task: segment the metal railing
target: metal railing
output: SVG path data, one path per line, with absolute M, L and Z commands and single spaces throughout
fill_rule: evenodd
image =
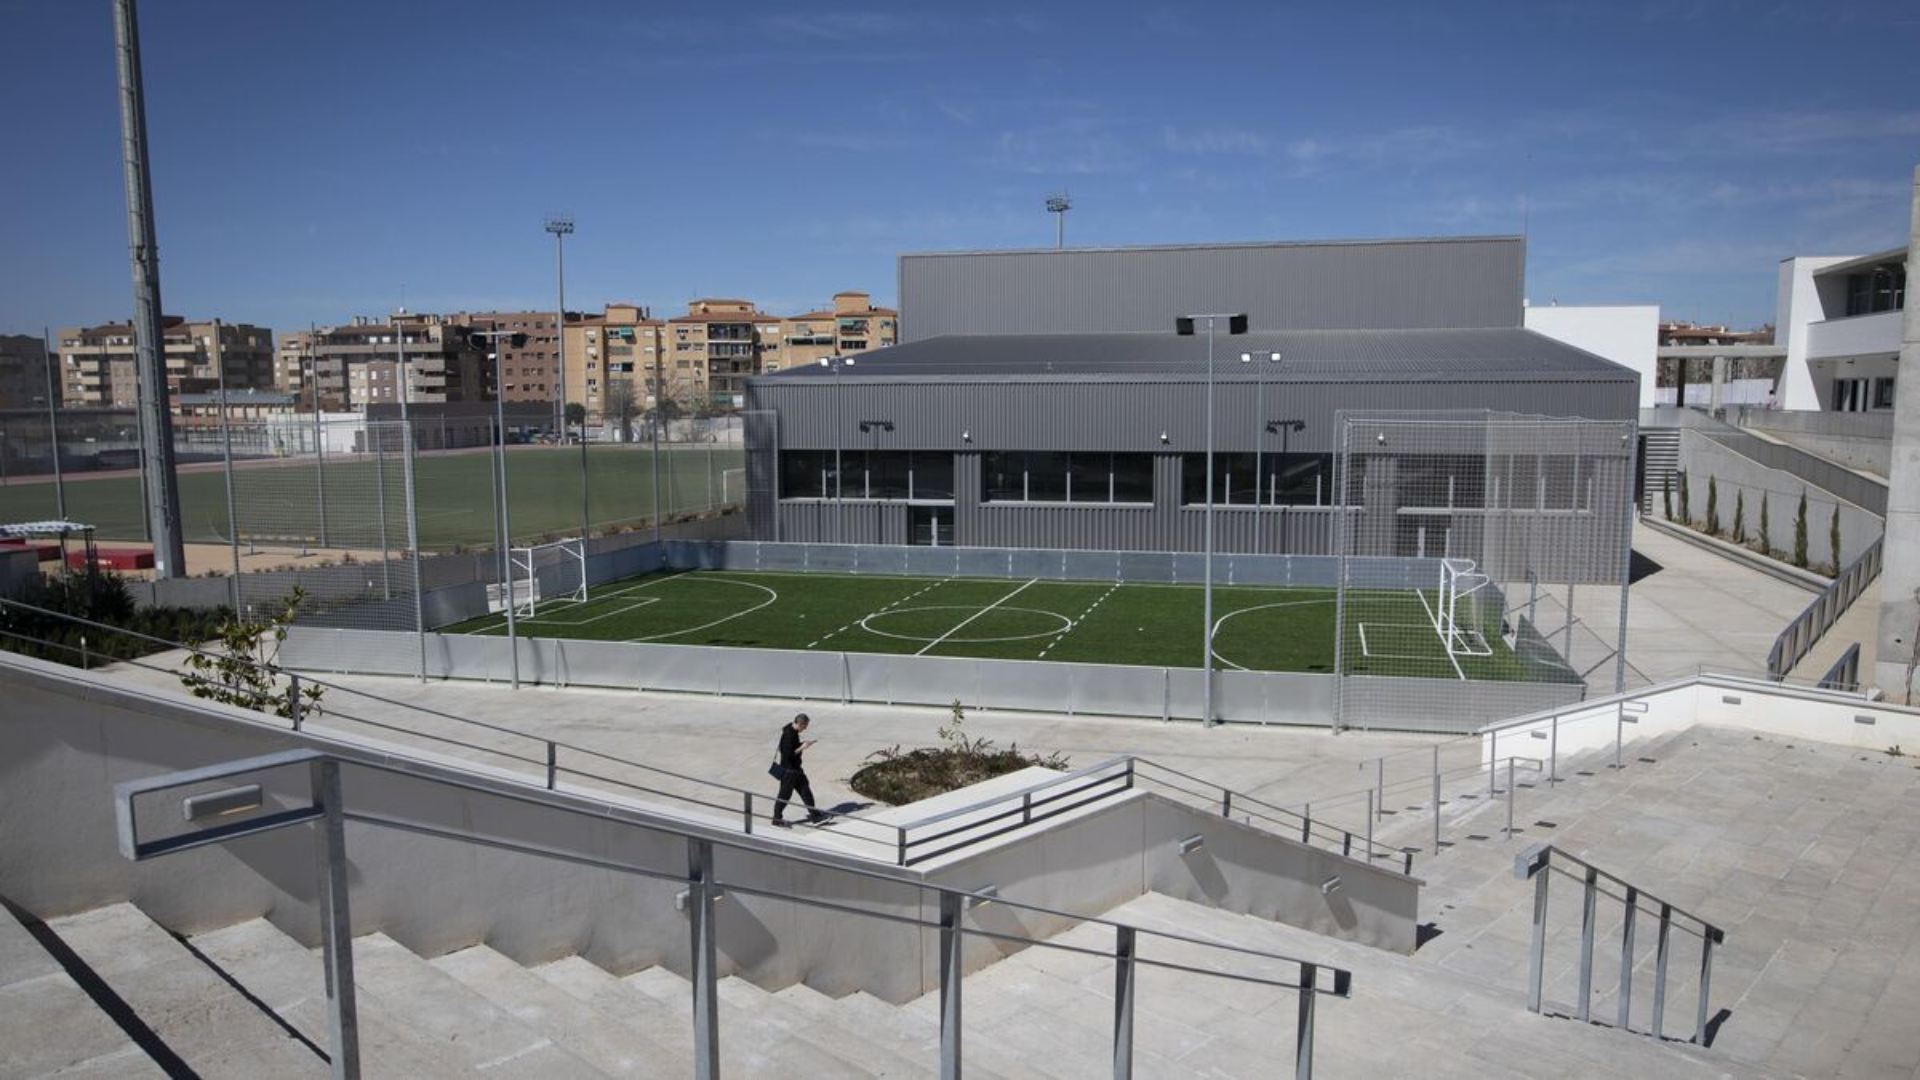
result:
M 1888 489 L 1887 484 L 1799 448 L 1765 439 L 1715 420 L 1713 425 L 1695 428 L 1701 435 L 1740 455 L 1767 467 L 1788 473 L 1812 486 L 1882 517 L 1887 513 Z
M 1290 991 L 1296 995 L 1295 1076 L 1311 1078 L 1317 997 L 1351 997 L 1351 973 L 1346 969 L 1286 955 L 1006 899 L 995 892 L 962 890 L 891 873 L 814 858 L 789 850 L 662 820 L 633 823 L 686 840 L 687 866 L 685 874 L 487 835 L 469 828 L 452 829 L 352 810 L 345 803 L 341 781 L 342 765 L 507 799 L 604 822 L 611 807 L 586 808 L 545 796 L 433 775 L 397 763 L 363 761 L 307 750 L 292 750 L 121 783 L 114 792 L 118 845 L 126 859 L 141 861 L 314 822 L 317 828 L 318 899 L 332 1074 L 343 1079 L 361 1075 L 344 822 L 413 833 L 682 885 L 689 925 L 695 1075 L 707 1080 L 720 1074 L 717 944 L 713 904 L 728 892 L 938 931 L 940 955 L 940 1072 L 957 1080 L 962 1070 L 963 945 L 968 937 L 1110 959 L 1115 967 L 1112 1061 L 1115 1077 L 1132 1076 L 1137 970 L 1145 967 Z M 715 868 L 715 847 L 743 850 L 823 870 L 936 893 L 940 913 L 937 921 L 719 878 Z M 307 771 L 307 805 L 265 811 L 264 784 L 256 783 L 191 797 L 180 808 L 190 822 L 201 816 L 219 822 L 198 830 L 142 841 L 137 798 L 304 765 Z M 1110 951 L 966 924 L 966 911 L 986 904 L 1113 929 L 1115 943 Z M 1292 966 L 1294 978 L 1284 979 L 1141 957 L 1137 946 L 1142 936 Z M 195 801 L 213 800 L 212 812 L 196 816 Z
M 1667 993 L 1671 935 L 1675 928 L 1701 938 L 1696 1016 L 1692 1041 L 1704 1046 L 1709 1044 L 1711 964 L 1713 948 L 1726 940 L 1723 929 L 1552 845 L 1536 843 L 1518 854 L 1514 865 L 1515 877 L 1535 882 L 1527 997 L 1527 1008 L 1542 1014 L 1549 886 L 1552 875 L 1558 873 L 1583 885 L 1578 990 L 1574 1019 L 1590 1023 L 1598 897 L 1603 896 L 1621 902 L 1623 917 L 1615 1027 L 1630 1031 L 1631 1004 L 1636 966 L 1635 935 L 1637 917 L 1643 909 L 1658 916 L 1650 1035 L 1664 1039 L 1664 1016 Z M 1602 886 L 1603 880 L 1620 888 L 1618 894 Z M 1572 863 L 1574 870 L 1563 868 L 1559 863 Z
M 1825 633 L 1848 609 L 1880 572 L 1883 560 L 1883 538 L 1878 538 L 1840 572 L 1833 580 L 1775 639 L 1768 656 L 1768 673 L 1777 679 L 1783 677 L 1811 651 Z
M 183 651 L 246 667 L 286 693 L 255 695 L 249 706 L 264 716 L 280 716 L 298 733 L 323 717 L 337 733 L 340 723 L 355 724 L 480 754 L 518 769 L 531 768 L 549 790 L 558 790 L 562 779 L 665 800 L 739 822 L 739 831 L 750 836 L 777 799 L 773 796 L 362 690 L 357 688 L 78 617 L 0 598 L 0 611 L 16 609 L 78 625 L 97 635 L 120 635 L 161 649 Z M 1146 784 L 1192 796 L 1226 816 L 1353 857 L 1357 848 L 1368 861 L 1399 861 L 1410 874 L 1412 852 L 1374 844 L 1370 828 L 1362 835 L 1132 755 L 1121 755 L 1009 793 L 905 823 L 882 822 L 857 812 L 816 810 L 833 821 L 836 835 L 865 844 L 871 856 L 904 867 L 958 853 L 1022 828 Z M 526 745 L 524 749 L 489 746 L 347 711 L 329 697 L 321 707 L 308 706 L 302 692 L 317 686 L 330 695 L 347 695 L 413 716 L 492 733 Z M 85 669 L 101 659 L 97 645 L 54 642 L 0 629 L 0 638 L 74 653 Z M 177 669 L 135 657 L 109 660 L 178 676 Z M 607 775 L 623 768 L 641 771 L 649 783 Z M 692 785 L 697 794 L 667 790 L 665 783 Z M 1165 778 L 1173 777 L 1206 790 L 1196 790 Z
M 1860 685 L 1859 676 L 1861 646 L 1859 642 L 1853 642 L 1819 679 L 1817 684 L 1820 688 L 1847 691 L 1857 691 Z

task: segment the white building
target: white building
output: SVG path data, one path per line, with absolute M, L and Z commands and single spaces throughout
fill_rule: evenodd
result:
M 1855 412 L 1890 411 L 1894 408 L 1894 381 L 1901 340 L 1907 253 L 1905 247 L 1865 256 L 1805 256 L 1786 259 L 1780 265 L 1775 344 L 1786 348 L 1785 386 L 1782 403 L 1786 409 Z
M 1656 369 L 1661 309 L 1656 305 L 1554 305 L 1526 307 L 1524 314 L 1524 328 L 1592 353 L 1633 370 L 1640 375 L 1639 408 L 1648 408 L 1656 405 Z

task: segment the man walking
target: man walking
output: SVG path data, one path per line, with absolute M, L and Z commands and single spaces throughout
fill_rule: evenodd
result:
M 776 827 L 790 827 L 790 823 L 782 819 L 792 796 L 797 791 L 808 811 L 806 823 L 816 824 L 828 821 L 829 817 L 817 810 L 814 796 L 804 768 L 803 754 L 816 740 L 801 740 L 810 725 L 810 718 L 803 713 L 796 715 L 791 723 L 783 727 L 778 743 L 776 764 L 780 784 L 772 820 Z

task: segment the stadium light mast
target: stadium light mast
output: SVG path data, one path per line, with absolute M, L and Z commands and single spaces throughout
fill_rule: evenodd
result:
M 1056 216 L 1056 250 L 1064 250 L 1064 221 L 1066 214 L 1072 207 L 1070 195 L 1063 191 L 1049 196 L 1046 201 L 1046 210 Z
M 175 463 L 169 388 L 165 366 L 162 311 L 142 75 L 135 0 L 114 0 L 116 51 L 121 120 L 123 171 L 128 209 L 128 226 L 134 299 L 132 334 L 134 339 L 145 511 L 154 557 L 154 577 L 161 580 L 186 574 Z
M 1213 726 L 1216 722 L 1213 703 L 1213 641 L 1215 628 L 1213 617 L 1214 488 L 1214 342 L 1216 323 L 1225 319 L 1229 335 L 1245 334 L 1248 328 L 1248 316 L 1244 313 L 1206 313 L 1176 317 L 1176 335 L 1194 336 L 1197 320 L 1205 320 L 1207 335 L 1206 371 L 1205 472 L 1206 491 L 1204 537 L 1203 665 L 1203 726 Z
M 509 511 L 504 412 L 504 354 L 507 347 L 519 348 L 525 344 L 526 335 L 499 330 L 497 320 L 491 330 L 470 330 L 469 342 L 495 363 L 496 433 L 499 464 L 496 488 L 499 509 L 501 553 L 505 556 L 503 583 L 511 661 L 511 684 L 516 691 L 520 686 L 515 605 L 512 571 L 510 509 Z
M 842 470 L 842 436 L 840 424 L 842 406 L 839 379 L 843 368 L 856 366 L 855 358 L 836 356 L 819 358 L 818 364 L 827 369 L 834 378 L 835 452 L 834 476 L 835 480 L 835 514 L 837 542 L 845 543 L 844 496 L 844 486 Z
M 566 359 L 564 338 L 565 320 L 564 289 L 564 237 L 575 232 L 575 224 L 571 215 L 550 215 L 545 219 L 544 230 L 555 237 L 556 245 L 557 298 L 556 331 L 558 376 L 555 393 L 555 431 L 564 440 L 566 431 L 565 422 L 565 395 Z M 585 434 L 583 418 L 582 439 Z
M 1256 398 L 1256 444 L 1254 477 L 1255 529 L 1255 553 L 1264 554 L 1264 522 L 1267 509 L 1266 490 L 1272 488 L 1264 472 L 1264 447 L 1267 435 L 1274 430 L 1274 426 L 1266 421 L 1264 413 L 1264 392 L 1267 372 L 1282 361 L 1282 353 L 1276 350 L 1242 352 L 1240 360 L 1243 365 L 1252 365 L 1257 359 L 1266 365 L 1259 368 Z

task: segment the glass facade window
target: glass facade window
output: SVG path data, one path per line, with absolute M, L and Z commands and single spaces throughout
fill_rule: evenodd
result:
M 1847 282 L 1846 315 L 1852 316 L 1904 309 L 1905 266 L 1881 266 L 1868 271 L 1848 275 Z
M 844 471 L 843 482 L 836 486 L 834 465 L 836 454 L 834 450 L 790 450 L 781 452 L 781 498 L 830 498 L 888 500 L 949 501 L 953 499 L 953 454 L 945 452 L 875 451 L 849 448 L 841 450 L 838 456 Z
M 983 454 L 983 497 L 986 502 L 1152 503 L 1153 494 L 1153 454 L 1080 452 L 997 451 Z
M 1331 454 L 1274 453 L 1260 454 L 1235 452 L 1214 454 L 1214 500 L 1217 505 L 1257 505 L 1302 506 L 1328 505 L 1332 504 Z M 1206 454 L 1182 454 L 1182 503 L 1189 505 L 1206 503 Z

